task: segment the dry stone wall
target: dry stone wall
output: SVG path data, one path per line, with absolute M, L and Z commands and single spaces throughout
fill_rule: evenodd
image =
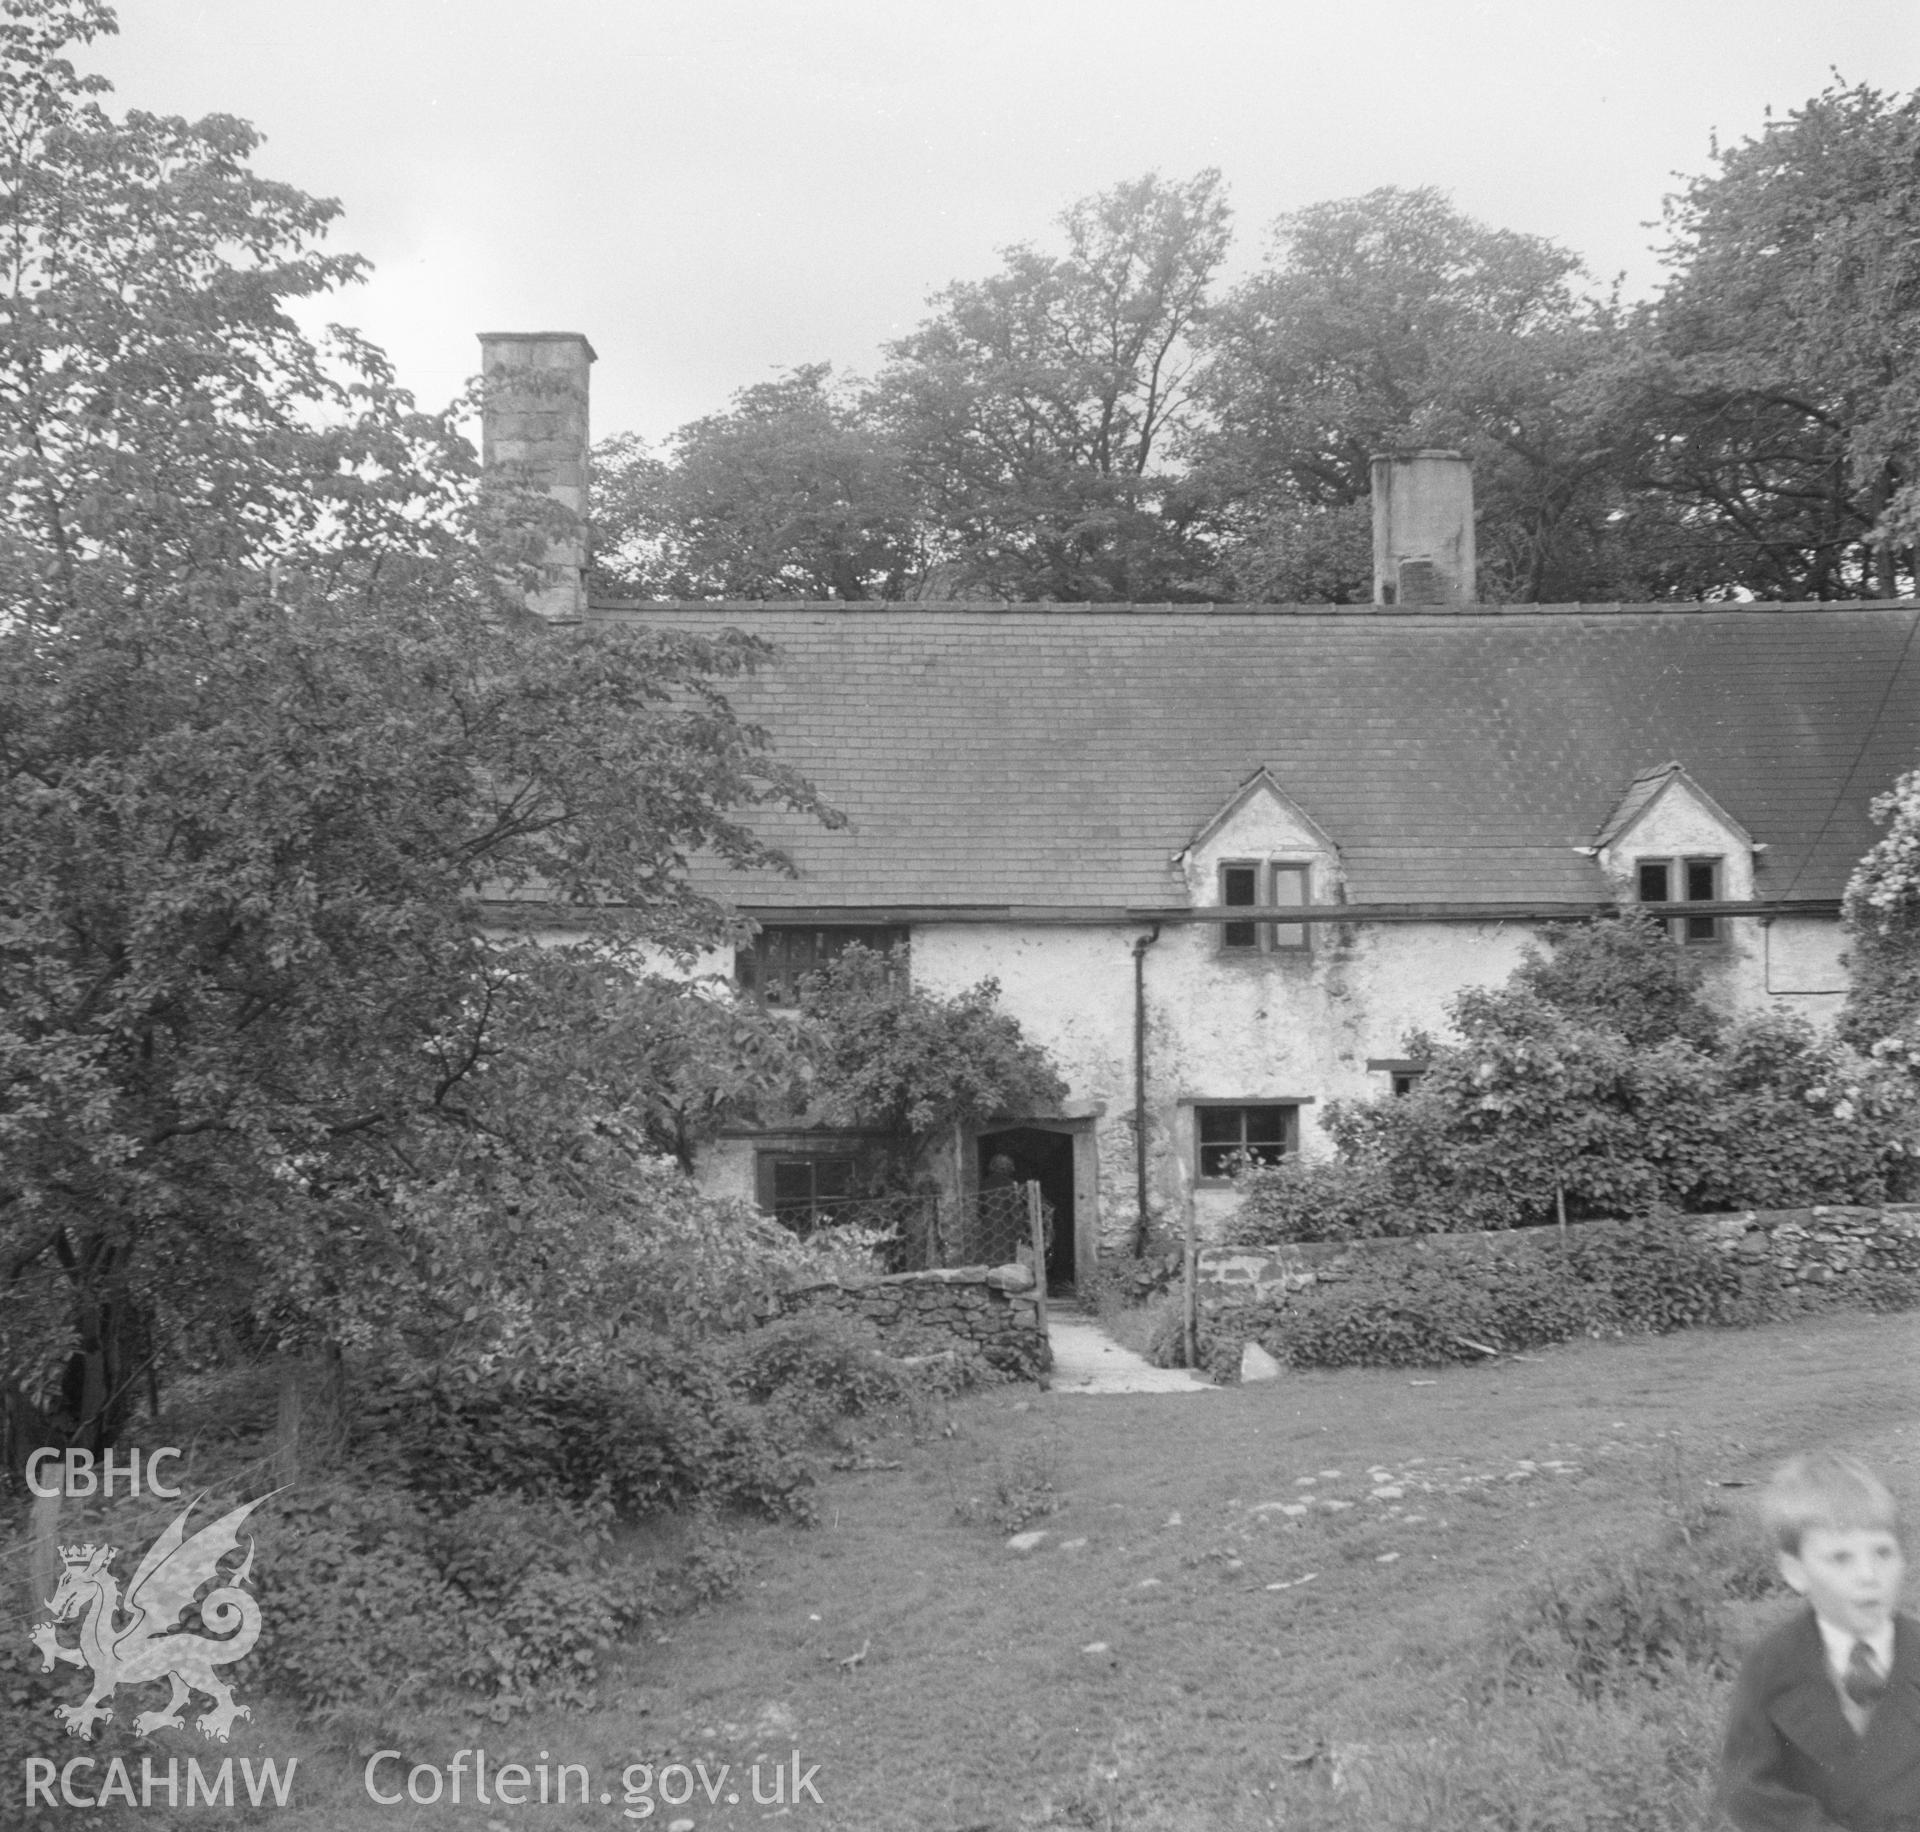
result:
M 901 1273 L 861 1282 L 832 1281 L 799 1288 L 785 1295 L 784 1308 L 788 1314 L 827 1310 L 866 1320 L 894 1339 L 901 1353 L 922 1352 L 929 1340 L 944 1338 L 970 1344 L 997 1370 L 1020 1379 L 1037 1379 L 1050 1363 L 1032 1269 L 1021 1263 Z
M 1782 1315 L 1872 1301 L 1874 1281 L 1886 1274 L 1920 1272 L 1920 1204 L 1890 1204 L 1880 1208 L 1827 1206 L 1676 1217 L 1674 1222 L 1731 1259 L 1740 1270 L 1743 1290 L 1761 1310 Z M 1550 1228 L 1483 1233 L 1436 1234 L 1345 1242 L 1297 1243 L 1266 1248 L 1201 1248 L 1197 1261 L 1202 1304 L 1216 1310 L 1269 1301 L 1350 1276 L 1362 1266 L 1423 1261 L 1441 1264 L 1509 1255 L 1520 1242 L 1550 1246 L 1555 1231 Z M 1593 1221 L 1576 1224 L 1575 1233 L 1616 1230 L 1626 1224 Z

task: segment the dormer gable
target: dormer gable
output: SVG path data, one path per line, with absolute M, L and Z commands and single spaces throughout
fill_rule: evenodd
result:
M 1218 902 L 1217 867 L 1224 859 L 1240 857 L 1294 857 L 1321 864 L 1329 875 L 1329 891 L 1339 863 L 1339 849 L 1332 839 L 1281 787 L 1268 768 L 1263 767 L 1250 776 L 1188 842 L 1173 861 L 1185 879 L 1190 898 L 1198 907 Z M 1330 895 L 1319 895 L 1315 901 L 1331 901 Z
M 1282 788 L 1265 767 L 1255 772 L 1173 859 L 1192 907 L 1287 907 L 1340 901 L 1340 851 L 1327 833 Z M 1233 922 L 1220 925 L 1218 943 L 1227 952 L 1307 954 L 1313 944 L 1309 924 Z
M 1756 855 L 1763 851 L 1745 828 L 1675 761 L 1635 778 L 1602 825 L 1590 852 L 1621 902 L 1742 902 L 1753 898 Z M 1722 926 L 1710 916 L 1674 918 L 1675 935 L 1682 940 L 1709 941 L 1722 939 Z

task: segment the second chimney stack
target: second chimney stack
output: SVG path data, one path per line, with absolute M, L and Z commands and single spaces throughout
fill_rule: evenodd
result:
M 1375 604 L 1454 605 L 1474 602 L 1477 586 L 1471 467 L 1461 454 L 1449 450 L 1425 449 L 1376 455 L 1371 462 Z

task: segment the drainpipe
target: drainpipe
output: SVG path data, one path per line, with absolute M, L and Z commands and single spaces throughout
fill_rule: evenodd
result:
M 1150 934 L 1136 939 L 1132 948 L 1134 967 L 1134 1002 L 1136 1177 L 1137 1216 L 1132 1257 L 1139 1258 L 1144 1255 L 1149 1220 L 1147 1150 L 1146 1010 L 1144 968 L 1146 950 L 1159 940 L 1161 924 L 1154 922 Z

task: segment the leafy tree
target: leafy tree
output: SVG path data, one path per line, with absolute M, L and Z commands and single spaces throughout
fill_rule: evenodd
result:
M 892 346 L 877 388 L 876 411 L 899 451 L 941 566 L 938 590 L 1011 599 L 1163 598 L 1195 595 L 1196 562 L 1183 536 L 1186 514 L 1163 464 L 1190 417 L 1195 363 L 1192 337 L 1205 309 L 1207 289 L 1227 249 L 1229 212 L 1218 172 L 1207 170 L 1182 183 L 1148 175 L 1076 203 L 1061 216 L 1066 251 L 1056 256 L 1024 244 L 1007 248 L 1001 272 L 983 281 L 954 283 L 933 298 L 934 316 Z
M 616 1225 L 643 1135 L 624 1118 L 635 1092 L 572 1045 L 613 1023 L 578 959 L 490 916 L 488 899 L 537 895 L 604 960 L 632 959 L 643 944 L 683 956 L 730 933 L 726 912 L 689 889 L 682 867 L 696 848 L 741 865 L 773 862 L 742 819 L 758 803 L 817 804 L 731 715 L 721 685 L 759 659 L 751 641 L 536 628 L 499 575 L 499 560 L 534 538 L 478 503 L 473 458 L 445 417 L 419 415 L 364 344 L 306 342 L 284 308 L 356 270 L 312 247 L 333 209 L 251 174 L 252 132 L 233 120 L 108 119 L 61 52 L 113 26 L 95 0 L 10 0 L 1 17 L 8 337 L 0 345 L 0 591 L 0 1152 L 0 1377 L 17 1431 L 111 1437 L 143 1364 L 186 1343 L 353 1341 L 404 1328 L 421 1340 L 481 1324 L 484 1305 L 536 1305 L 569 1239 Z
M 596 450 L 594 516 L 601 586 L 614 592 L 677 599 L 899 599 L 922 570 L 919 535 L 897 460 L 856 395 L 833 384 L 830 367 L 821 363 L 737 392 L 729 410 L 680 428 L 665 459 L 652 456 L 630 435 L 606 442 Z
M 1546 239 L 1487 227 L 1455 210 L 1438 190 L 1389 188 L 1292 212 L 1275 223 L 1268 265 L 1226 297 L 1209 317 L 1203 391 L 1213 423 L 1196 447 L 1197 483 L 1222 506 L 1228 562 L 1240 590 L 1280 599 L 1354 601 L 1371 597 L 1370 457 L 1386 449 L 1432 445 L 1460 447 L 1475 464 L 1484 597 L 1530 599 L 1584 595 L 1605 571 L 1606 521 L 1614 505 L 1608 432 L 1583 405 L 1577 386 L 1611 346 L 1614 316 L 1584 295 L 1579 258 Z
M 1854 870 L 1844 895 L 1843 918 L 1850 935 L 1850 991 L 1839 1029 L 1858 1047 L 1920 1075 L 1920 771 L 1910 771 L 1872 805 L 1873 816 L 1887 828 Z
M 1716 171 L 1693 180 L 1667 204 L 1669 282 L 1641 327 L 1638 350 L 1612 380 L 1615 417 L 1633 439 L 1631 473 L 1636 491 L 1670 500 L 1692 591 L 1705 596 L 1744 591 L 1763 598 L 1893 596 L 1913 587 L 1920 490 L 1912 456 L 1920 441 L 1920 99 L 1836 83 L 1757 135 L 1716 153 Z
M 1049 1111 L 1068 1093 L 1047 1052 L 1024 1037 L 1017 1019 L 997 1009 L 998 983 L 989 978 L 948 999 L 912 984 L 890 959 L 869 949 L 852 946 L 803 985 L 803 1014 L 814 1071 L 809 1119 L 816 1124 L 867 1129 L 891 1135 L 893 1160 L 874 1168 L 877 1180 L 906 1188 L 929 1153 L 950 1138 L 955 1127 L 977 1125 L 993 1118 Z

